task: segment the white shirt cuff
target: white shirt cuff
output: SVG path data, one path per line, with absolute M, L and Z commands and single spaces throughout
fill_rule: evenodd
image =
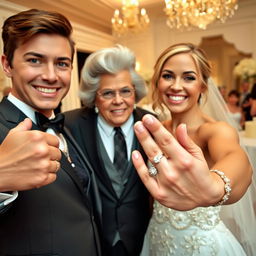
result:
M 18 191 L 15 191 L 11 193 L 0 193 L 0 208 L 1 208 L 9 204 L 14 201 L 17 197 L 18 195 Z

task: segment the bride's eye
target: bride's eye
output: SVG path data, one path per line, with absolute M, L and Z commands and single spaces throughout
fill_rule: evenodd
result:
M 185 79 L 183 80 L 190 82 L 188 81 L 192 81 L 196 80 L 196 77 L 192 76 L 187 76 L 183 78 Z
M 164 80 L 169 80 L 173 78 L 174 76 L 172 74 L 168 73 L 164 73 L 163 75 L 162 73 L 162 78 L 166 79 Z

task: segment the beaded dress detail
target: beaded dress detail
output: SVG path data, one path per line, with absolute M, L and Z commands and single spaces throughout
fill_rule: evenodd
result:
M 165 207 L 156 201 L 155 200 L 153 214 L 145 237 L 143 249 L 141 256 L 185 256 L 222 256 L 226 255 L 235 256 L 246 256 L 241 246 L 232 234 L 226 227 L 220 219 L 219 214 L 221 207 L 201 207 L 188 211 L 178 211 Z

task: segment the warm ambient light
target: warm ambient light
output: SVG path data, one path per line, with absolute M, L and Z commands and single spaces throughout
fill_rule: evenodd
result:
M 219 20 L 224 23 L 226 19 L 232 16 L 238 7 L 237 0 L 177 0 L 165 0 L 166 6 L 164 10 L 168 17 L 167 20 L 167 25 L 171 28 L 175 28 L 179 29 L 193 27 L 197 27 L 201 29 L 206 29 L 207 25 L 208 25 L 216 20 Z
M 111 21 L 112 23 L 112 30 L 114 35 L 119 36 L 126 34 L 130 32 L 136 32 L 140 31 L 148 26 L 149 22 L 149 19 L 145 9 L 143 7 L 139 12 L 139 1 L 137 0 L 123 0 L 122 2 L 122 6 L 121 15 L 119 10 L 117 8 L 114 12 L 114 15 Z

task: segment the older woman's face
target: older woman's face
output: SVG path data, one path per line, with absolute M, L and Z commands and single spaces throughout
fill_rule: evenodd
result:
M 98 91 L 97 91 L 95 104 L 98 108 L 99 112 L 106 121 L 109 124 L 114 127 L 120 126 L 124 124 L 132 114 L 135 102 L 135 94 L 134 87 L 132 84 L 131 76 L 128 70 L 124 70 L 114 74 L 105 74 L 101 75 L 100 84 Z

